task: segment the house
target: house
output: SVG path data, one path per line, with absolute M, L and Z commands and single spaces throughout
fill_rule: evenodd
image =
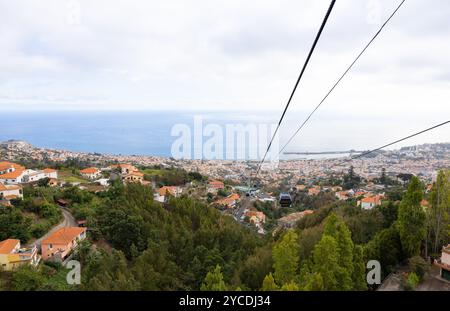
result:
M 163 186 L 155 193 L 154 198 L 156 201 L 164 203 L 166 200 L 168 195 L 175 196 L 173 197 L 178 197 L 182 192 L 182 188 L 175 186 Z
M 11 200 L 14 199 L 19 198 L 23 199 L 23 190 L 21 185 L 4 185 L 4 184 L 0 182 L 0 197 L 1 197 L 7 200 Z
M 443 247 L 442 250 L 441 258 L 435 260 L 435 265 L 439 267 L 440 269 L 440 276 L 444 279 L 448 281 L 450 281 L 450 244 L 447 244 L 449 245 Z
M 306 187 L 305 185 L 296 185 L 295 188 L 297 191 L 304 191 Z
M 57 179 L 58 175 L 56 170 L 48 168 L 41 170 L 37 170 L 27 169 L 20 165 L 14 163 L 8 162 L 0 162 L 0 182 L 11 184 L 15 184 L 33 182 L 46 178 L 52 178 Z
M 259 211 L 246 211 L 244 215 L 244 217 L 248 217 L 249 218 L 249 222 L 253 224 L 257 224 L 262 223 L 263 225 L 266 221 L 266 217 L 264 213 Z
M 51 169 L 52 168 L 47 168 L 41 171 L 45 176 L 45 178 L 54 179 L 58 179 L 58 174 L 57 170 Z
M 20 240 L 14 239 L 8 239 L 0 242 L 0 268 L 7 271 L 11 271 L 17 267 L 28 264 L 33 266 L 37 266 L 40 260 L 40 256 L 38 254 L 37 247 L 35 246 L 31 248 L 21 248 Z
M 210 180 L 208 184 L 207 192 L 213 193 L 217 193 L 218 190 L 226 188 L 223 182 L 215 180 Z
M 314 188 L 309 188 L 308 191 L 308 195 L 313 196 L 313 195 L 317 195 L 319 194 L 321 190 L 320 191 L 320 187 L 312 187 Z
M 429 208 L 430 205 L 428 201 L 424 199 L 422 199 L 420 203 L 421 207 L 425 210 L 428 208 Z
M 18 184 L 24 182 L 22 181 L 26 173 L 26 169 L 22 166 L 14 163 L 8 162 L 0 162 L 0 182 L 4 183 L 5 184 Z
M 240 197 L 238 194 L 234 193 L 223 199 L 220 199 L 214 202 L 214 204 L 225 207 L 226 208 L 234 208 Z
M 134 171 L 122 176 L 122 180 L 127 183 L 133 182 L 134 183 L 142 183 L 144 180 L 144 174 L 138 171 Z
M 101 177 L 101 172 L 98 168 L 92 167 L 88 168 L 87 168 L 80 171 L 80 174 L 84 177 L 89 179 L 94 180 L 100 177 Z
M 78 243 L 86 238 L 86 228 L 74 227 L 65 227 L 58 230 L 43 240 L 41 244 L 41 248 L 42 258 L 45 260 L 53 260 L 62 262 L 71 252 L 78 244 Z
M 118 167 L 121 171 L 122 176 L 123 175 L 127 175 L 130 174 L 134 172 L 138 172 L 139 170 L 134 166 L 130 164 L 119 164 Z
M 58 180 L 54 178 L 50 178 L 48 181 L 48 186 L 51 187 L 57 187 L 59 184 Z
M 336 198 L 339 200 L 345 201 L 346 200 L 350 197 L 348 197 L 348 192 L 346 191 L 339 191 L 335 193 Z
M 373 207 L 381 205 L 381 196 L 377 195 L 373 196 L 369 196 L 362 199 L 361 198 L 360 204 L 362 209 L 368 210 L 373 208 Z
M 286 228 L 290 228 L 294 226 L 298 221 L 307 215 L 313 214 L 315 212 L 312 210 L 304 210 L 306 211 L 292 213 L 286 216 L 281 218 L 278 220 L 278 224 L 282 227 Z
M 342 187 L 340 186 L 332 186 L 331 189 L 331 191 L 335 192 L 342 191 Z

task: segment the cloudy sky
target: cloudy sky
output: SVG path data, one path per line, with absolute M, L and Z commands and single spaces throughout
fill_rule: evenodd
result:
M 154 1 L 134 0 L 0 0 L 0 107 L 4 110 L 174 110 L 280 111 L 285 104 L 329 3 L 324 0 L 265 0 L 251 1 L 229 0 L 225 1 L 207 0 Z M 417 129 L 450 119 L 450 0 L 408 0 L 348 76 L 318 112 L 318 118 L 332 117 L 335 122 L 343 118 L 381 120 L 395 122 L 418 123 Z M 400 2 L 391 0 L 338 0 L 291 107 L 292 111 L 305 113 L 313 108 Z

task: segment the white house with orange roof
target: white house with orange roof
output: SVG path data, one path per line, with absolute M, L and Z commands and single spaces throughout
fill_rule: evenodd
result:
M 8 162 L 0 162 L 0 182 L 7 184 L 18 184 L 23 183 L 34 182 L 46 178 L 55 179 L 59 178 L 58 177 L 57 171 L 53 169 L 47 168 L 43 170 L 37 170 L 27 169 L 20 165 L 14 163 Z
M 0 197 L 1 197 L 9 201 L 9 200 L 19 198 L 23 198 L 23 190 L 21 185 L 6 185 L 2 183 L 0 183 Z
M 381 205 L 381 196 L 379 195 L 375 195 L 373 196 L 369 196 L 362 199 L 361 198 L 360 204 L 362 209 L 369 210 L 377 206 Z
M 155 193 L 154 198 L 157 201 L 163 203 L 165 202 L 169 194 L 170 195 L 176 197 L 178 197 L 182 192 L 182 188 L 177 186 L 163 186 Z
M 26 176 L 26 171 L 25 167 L 22 166 L 14 163 L 8 162 L 0 162 L 0 182 L 4 183 L 5 184 L 15 184 L 22 183 L 23 181 L 24 176 Z
M 84 177 L 89 179 L 94 180 L 102 176 L 101 172 L 98 168 L 94 167 L 90 167 L 85 169 L 84 169 L 80 171 L 80 174 Z
M 223 189 L 226 187 L 222 181 L 214 180 L 210 180 L 208 184 L 207 192 L 216 193 L 217 193 L 218 190 Z
M 234 208 L 237 202 L 239 201 L 240 197 L 237 193 L 234 193 L 225 198 L 219 199 L 214 202 L 214 204 L 225 207 L 226 208 Z
M 40 260 L 36 246 L 29 248 L 21 248 L 20 240 L 14 239 L 8 239 L 0 242 L 0 269 L 10 271 L 22 265 L 28 264 L 33 266 L 37 266 Z

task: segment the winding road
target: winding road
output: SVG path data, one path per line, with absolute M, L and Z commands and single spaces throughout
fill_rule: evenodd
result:
M 31 247 L 37 246 L 35 247 L 40 248 L 42 240 L 43 240 L 53 233 L 60 229 L 60 228 L 69 227 L 77 227 L 78 225 L 75 219 L 68 209 L 66 208 L 61 208 L 62 213 L 64 218 L 63 221 L 54 227 L 48 232 L 43 236 L 33 242 L 28 246 Z

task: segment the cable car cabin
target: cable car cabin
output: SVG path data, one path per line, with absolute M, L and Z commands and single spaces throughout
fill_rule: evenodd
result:
M 286 193 L 281 193 L 280 196 L 279 203 L 281 207 L 290 207 L 292 203 L 292 200 L 290 194 Z

